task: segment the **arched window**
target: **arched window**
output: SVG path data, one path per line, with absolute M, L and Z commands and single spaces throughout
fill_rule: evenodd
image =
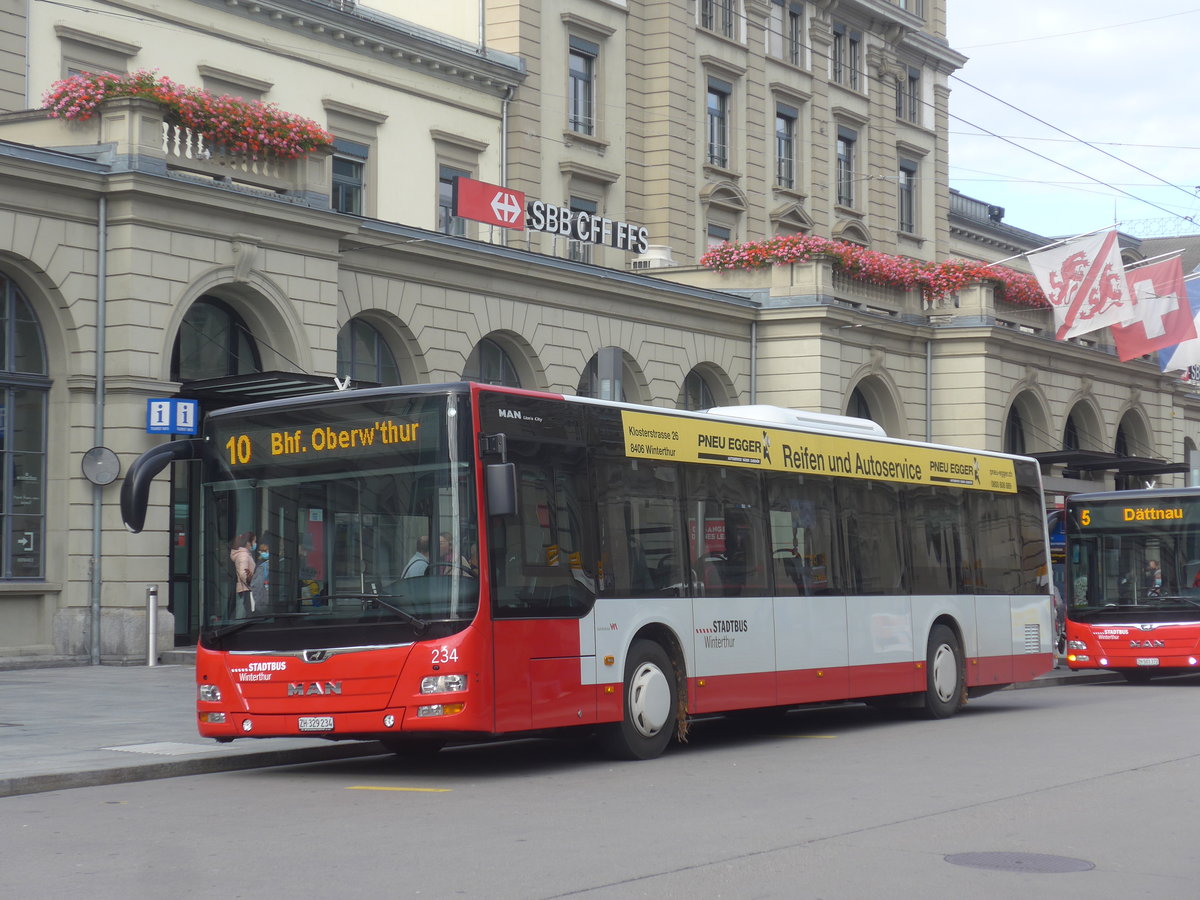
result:
M 474 348 L 465 365 L 462 377 L 466 380 L 518 388 L 521 387 L 519 375 L 506 351 L 495 341 L 484 337 Z
M 228 305 L 215 297 L 203 296 L 194 303 L 185 315 L 173 349 L 171 371 L 172 379 L 180 382 L 219 378 L 262 371 L 256 343 L 241 317 Z
M 860 389 L 855 388 L 848 401 L 846 415 L 859 418 L 873 420 L 870 407 L 866 397 Z
M 1072 412 L 1068 417 L 1064 430 L 1062 445 L 1062 449 L 1067 450 L 1077 450 L 1081 449 L 1079 428 L 1076 419 L 1075 414 Z
M 686 377 L 684 383 L 684 410 L 700 410 L 709 409 L 718 405 L 715 399 L 714 394 L 701 372 L 693 368 Z
M 1023 456 L 1026 452 L 1026 445 L 1024 425 L 1021 415 L 1014 405 L 1009 409 L 1006 421 L 1003 439 L 1003 446 L 1004 452 Z
M 40 325 L 27 300 L 14 283 L 0 273 L 0 312 L 3 328 L 3 341 L 0 347 L 0 486 L 4 494 L 0 502 L 0 566 L 2 579 L 44 579 L 44 557 L 47 424 L 47 398 L 50 382 L 47 373 L 46 353 Z
M 1135 455 L 1131 449 L 1131 440 L 1126 428 L 1126 424 L 1123 420 L 1118 426 L 1114 447 L 1114 452 L 1118 455 L 1124 457 Z M 1114 479 L 1114 489 L 1119 490 L 1126 490 L 1142 488 L 1145 484 L 1140 477 L 1118 473 Z
M 341 377 L 350 377 L 352 383 L 372 383 L 382 385 L 397 385 L 402 383 L 399 370 L 391 350 L 378 330 L 369 323 L 359 318 L 350 320 L 339 332 L 337 346 L 337 371 Z
M 577 395 L 604 400 L 627 401 L 626 379 L 632 377 L 625 362 L 623 351 L 618 347 L 605 347 L 596 353 L 589 361 L 581 375 L 577 388 Z

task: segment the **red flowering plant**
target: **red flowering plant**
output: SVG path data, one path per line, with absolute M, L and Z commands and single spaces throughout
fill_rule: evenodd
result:
M 919 289 L 924 300 L 932 304 L 954 294 L 971 283 L 986 281 L 994 285 L 997 298 L 1010 303 L 1037 308 L 1048 308 L 1049 304 L 1035 278 L 1006 267 L 952 258 L 939 263 L 923 263 L 913 259 L 869 250 L 858 245 L 805 234 L 776 236 L 760 242 L 725 243 L 712 248 L 701 257 L 700 265 L 716 271 L 755 269 L 825 258 L 851 278 L 873 284 L 906 290 Z
M 41 99 L 51 117 L 82 121 L 90 118 L 103 100 L 120 97 L 143 97 L 157 102 L 167 109 L 169 117 L 212 142 L 233 152 L 257 158 L 269 156 L 293 159 L 332 145 L 333 136 L 314 121 L 278 109 L 275 105 L 223 95 L 216 96 L 205 90 L 183 86 L 153 72 L 141 70 L 125 75 L 84 73 L 55 82 Z

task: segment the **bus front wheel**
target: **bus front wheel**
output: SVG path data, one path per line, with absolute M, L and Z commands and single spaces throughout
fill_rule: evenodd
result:
M 603 748 L 611 755 L 619 759 L 642 760 L 658 757 L 670 741 L 677 724 L 678 691 L 672 662 L 666 651 L 655 641 L 640 639 L 632 643 L 626 662 L 623 695 L 623 717 L 621 722 L 608 725 L 602 735 Z
M 930 718 L 940 719 L 952 716 L 964 705 L 966 696 L 965 673 L 965 662 L 959 640 L 953 631 L 945 625 L 935 625 L 930 632 L 927 648 L 927 685 L 925 695 L 925 711 Z

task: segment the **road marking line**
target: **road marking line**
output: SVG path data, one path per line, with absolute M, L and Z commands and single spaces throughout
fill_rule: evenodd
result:
M 350 790 L 396 791 L 407 792 L 432 792 L 436 793 L 443 792 L 449 792 L 453 789 L 427 788 L 405 787 L 369 786 L 358 785 L 360 786 L 350 786 L 345 789 Z

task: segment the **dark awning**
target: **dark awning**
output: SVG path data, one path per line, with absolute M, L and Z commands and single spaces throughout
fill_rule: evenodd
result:
M 272 371 L 182 382 L 179 396 L 198 400 L 210 408 L 315 394 L 337 390 L 332 377 L 311 375 L 302 373 Z M 359 383 L 354 387 L 376 386 Z
M 1061 465 L 1067 471 L 1081 472 L 1104 471 L 1114 471 L 1118 474 L 1135 476 L 1183 473 L 1189 471 L 1187 463 L 1172 463 L 1158 458 L 1134 456 L 1109 452 L 1078 450 L 1060 450 L 1029 454 L 1043 466 Z

